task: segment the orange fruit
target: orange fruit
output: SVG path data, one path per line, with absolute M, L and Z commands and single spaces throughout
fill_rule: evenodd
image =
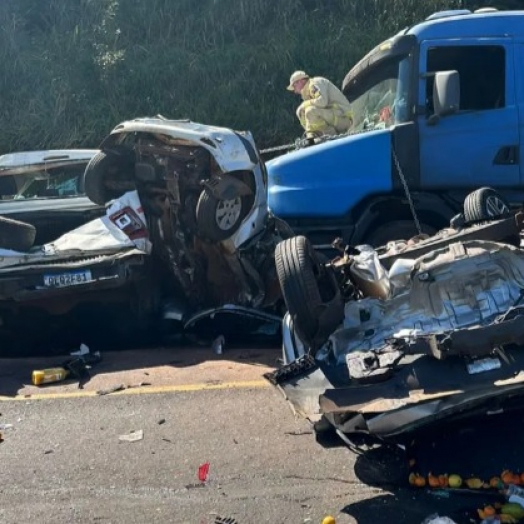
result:
M 432 475 L 431 471 L 428 475 L 428 483 L 430 487 L 440 487 L 439 477 L 437 476 Z
M 438 480 L 439 478 L 439 486 L 444 488 L 449 486 L 448 477 L 447 473 L 443 475 L 439 475 Z
M 479 516 L 479 518 L 483 520 L 487 518 L 487 516 L 484 510 L 482 509 L 477 509 L 477 512 Z
M 426 485 L 426 481 L 425 478 L 419 475 L 417 475 L 417 476 L 415 479 L 415 486 L 419 487 L 423 487 Z
M 501 475 L 500 477 L 502 481 L 506 484 L 511 484 L 514 478 L 514 476 L 512 472 L 508 470 L 504 470 Z
M 489 505 L 484 507 L 484 512 L 487 517 L 492 516 L 493 516 L 496 514 L 496 510 L 493 506 Z

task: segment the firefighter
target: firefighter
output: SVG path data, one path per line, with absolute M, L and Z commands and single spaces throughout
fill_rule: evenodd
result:
M 303 71 L 295 71 L 291 76 L 287 89 L 301 95 L 303 101 L 297 109 L 296 114 L 305 131 L 309 144 L 314 143 L 314 139 L 323 135 L 334 135 L 347 132 L 353 124 L 352 113 L 349 102 L 340 90 L 328 79 L 321 77 L 310 78 L 308 74 Z

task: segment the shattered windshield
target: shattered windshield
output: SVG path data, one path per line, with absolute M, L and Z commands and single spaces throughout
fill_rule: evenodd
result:
M 81 185 L 81 178 L 85 168 L 85 164 L 70 166 L 63 166 L 56 168 L 40 170 L 18 175 L 9 175 L 0 177 L 0 200 L 6 200 L 36 199 L 47 198 L 60 198 L 81 196 L 83 193 Z
M 407 121 L 409 117 L 408 110 L 408 94 L 410 63 L 409 56 L 400 60 L 396 56 L 394 60 L 380 65 L 370 78 L 367 89 L 351 103 L 354 117 L 354 131 L 361 131 L 387 128 L 394 124 Z

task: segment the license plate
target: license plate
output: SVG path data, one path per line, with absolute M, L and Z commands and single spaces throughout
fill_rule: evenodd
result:
M 81 284 L 88 282 L 92 280 L 91 272 L 87 270 L 80 271 L 70 272 L 59 274 L 52 274 L 44 275 L 44 285 L 47 287 L 51 287 L 55 288 L 71 286 Z

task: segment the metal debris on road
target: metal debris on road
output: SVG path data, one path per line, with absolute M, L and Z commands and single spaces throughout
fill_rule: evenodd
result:
M 135 442 L 143 439 L 144 434 L 143 430 L 139 430 L 135 431 L 130 432 L 132 433 L 120 435 L 119 438 L 120 441 L 133 442 Z
M 223 353 L 225 342 L 225 338 L 222 334 L 213 341 L 212 346 L 213 352 L 218 355 L 224 354 Z
M 97 394 L 100 395 L 105 395 L 124 390 L 126 389 L 126 385 L 124 384 L 119 384 L 108 388 L 97 390 Z

